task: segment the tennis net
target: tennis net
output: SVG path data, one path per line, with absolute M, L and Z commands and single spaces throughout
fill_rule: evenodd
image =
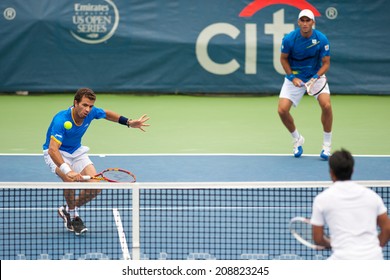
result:
M 233 183 L 137 183 L 133 184 L 43 183 L 0 183 L 1 218 L 0 237 L 0 260 L 69 259 L 216 259 L 220 260 L 261 259 L 265 260 L 276 259 L 326 259 L 331 252 L 312 250 L 297 242 L 289 232 L 288 225 L 291 218 L 297 216 L 310 217 L 313 198 L 332 182 L 237 182 Z M 80 236 L 66 230 L 63 222 L 57 214 L 57 209 L 64 204 L 63 189 L 102 189 L 102 193 L 93 200 L 78 210 L 89 230 L 87 234 Z M 390 203 L 390 181 L 365 181 L 360 183 L 371 188 L 381 196 L 389 209 Z M 390 259 L 390 250 L 388 245 L 384 250 L 385 259 Z

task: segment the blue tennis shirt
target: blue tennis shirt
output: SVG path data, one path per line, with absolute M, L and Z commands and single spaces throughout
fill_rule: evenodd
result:
M 100 108 L 93 107 L 80 126 L 76 125 L 72 117 L 72 111 L 73 107 L 71 107 L 66 110 L 60 111 L 54 116 L 52 121 L 48 129 L 46 136 L 46 141 L 43 145 L 43 149 L 45 150 L 49 148 L 49 143 L 52 138 L 56 141 L 61 144 L 60 150 L 67 152 L 71 154 L 78 149 L 81 145 L 81 140 L 83 136 L 93 120 L 96 119 L 105 118 L 106 114 L 104 110 Z M 65 129 L 64 124 L 66 121 L 70 121 L 73 126 L 70 130 Z
M 322 65 L 322 58 L 326 56 L 330 56 L 330 48 L 328 38 L 322 33 L 314 29 L 312 35 L 308 38 L 303 37 L 300 32 L 300 29 L 296 29 L 285 36 L 282 41 L 281 52 L 289 55 L 288 58 L 292 72 L 295 76 L 306 82 L 318 72 Z

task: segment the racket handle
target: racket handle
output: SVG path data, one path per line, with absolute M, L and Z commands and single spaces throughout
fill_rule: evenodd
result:
M 85 176 L 82 176 L 83 180 L 89 180 L 93 177 L 87 175 L 83 175 Z

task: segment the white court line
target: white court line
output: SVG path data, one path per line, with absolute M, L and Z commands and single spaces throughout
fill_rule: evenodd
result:
M 168 157 L 175 156 L 179 157 L 192 156 L 196 157 L 209 156 L 244 156 L 251 157 L 264 156 L 287 157 L 292 157 L 292 154 L 281 154 L 265 153 L 261 154 L 261 153 L 257 154 L 253 153 L 175 153 L 143 154 L 118 154 L 112 153 L 114 154 L 88 154 L 89 156 L 108 157 L 110 156 L 115 157 L 130 157 L 134 156 L 139 157 L 139 156 L 150 157 L 157 157 L 155 156 Z M 43 153 L 0 153 L 0 156 L 43 156 Z M 353 157 L 390 157 L 390 154 L 386 155 L 379 155 L 373 154 L 374 155 L 367 154 L 369 155 L 364 155 L 354 154 Z M 318 157 L 318 154 L 305 154 L 302 156 L 313 157 Z
M 59 208 L 40 207 L 0 207 L 0 210 L 20 211 L 29 211 L 27 210 L 34 211 L 57 211 L 58 209 Z M 97 211 L 109 211 L 113 209 L 109 207 L 100 207 L 102 208 L 96 207 L 85 207 L 81 210 L 84 212 L 90 211 L 94 212 Z M 130 207 L 122 207 L 121 210 L 126 210 L 128 211 L 133 209 Z
M 113 208 L 113 213 L 115 221 L 121 246 L 123 258 L 125 260 L 129 260 L 131 259 L 127 243 L 126 238 L 121 219 L 120 214 L 117 208 Z

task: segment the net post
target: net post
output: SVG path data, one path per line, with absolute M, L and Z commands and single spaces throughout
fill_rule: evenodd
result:
M 140 260 L 140 189 L 137 183 L 133 184 L 132 185 L 132 259 L 135 260 Z

